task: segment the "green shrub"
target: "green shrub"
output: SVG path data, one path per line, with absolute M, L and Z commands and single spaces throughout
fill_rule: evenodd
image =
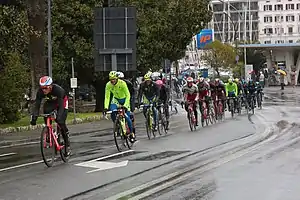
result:
M 21 115 L 19 111 L 20 107 L 20 103 L 23 99 L 25 91 L 29 84 L 29 78 L 27 70 L 22 64 L 20 59 L 20 55 L 17 53 L 10 53 L 2 55 L 4 67 L 0 73 L 0 89 L 1 93 L 0 98 L 0 123 L 10 123 L 16 121 L 20 119 Z

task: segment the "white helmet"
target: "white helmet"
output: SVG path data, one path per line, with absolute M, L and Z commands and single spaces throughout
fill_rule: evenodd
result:
M 53 82 L 52 78 L 48 76 L 44 76 L 40 78 L 39 82 L 40 86 L 48 86 L 52 84 Z
M 118 78 L 124 78 L 125 77 L 123 72 L 117 72 Z

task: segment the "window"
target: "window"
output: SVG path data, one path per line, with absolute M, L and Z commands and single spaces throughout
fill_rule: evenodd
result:
M 295 16 L 291 15 L 287 15 L 289 16 L 286 16 L 286 20 L 287 22 L 291 22 L 295 21 Z
M 274 42 L 277 44 L 284 43 L 284 40 L 278 40 Z
M 298 11 L 300 8 L 300 3 L 298 3 L 296 7 L 297 7 Z
M 271 44 L 271 41 L 269 40 L 265 41 L 264 40 L 264 44 Z
M 289 0 L 287 1 L 291 1 L 293 0 Z
M 273 29 L 271 28 L 265 28 L 264 31 L 265 34 L 273 34 Z
M 275 16 L 275 22 L 283 22 L 283 16 Z
M 272 5 L 264 5 L 264 11 L 272 11 Z
M 281 2 L 281 0 L 277 0 L 277 2 Z
M 283 4 L 278 4 L 276 5 L 275 6 L 275 10 L 283 10 Z
M 292 43 L 293 43 L 293 40 L 290 40 L 287 42 Z
M 291 34 L 293 33 L 293 27 L 288 27 L 288 33 Z
M 272 16 L 265 16 L 264 18 L 264 22 L 269 23 L 273 22 L 272 21 Z
M 294 4 L 286 4 L 286 10 L 294 10 Z
M 269 2 L 271 1 L 267 0 L 266 3 L 271 3 Z

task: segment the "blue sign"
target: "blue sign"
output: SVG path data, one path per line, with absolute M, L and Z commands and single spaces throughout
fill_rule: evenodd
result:
M 197 35 L 197 49 L 201 49 L 205 47 L 208 44 L 212 42 L 213 42 L 213 30 L 211 29 L 204 29 L 198 34 Z

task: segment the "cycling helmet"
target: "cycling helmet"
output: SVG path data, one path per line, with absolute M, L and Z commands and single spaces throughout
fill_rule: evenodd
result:
M 193 83 L 194 79 L 192 77 L 188 77 L 186 81 L 188 82 L 186 83 Z
M 119 78 L 124 78 L 125 77 L 123 72 L 117 72 L 118 79 Z
M 152 74 L 153 73 L 149 72 L 144 75 L 144 79 L 145 81 L 150 80 L 151 80 L 151 76 Z
M 109 74 L 109 79 L 112 80 L 113 79 L 117 79 L 118 77 L 118 75 L 116 71 L 111 71 Z
M 237 78 L 236 77 L 234 81 L 237 83 L 239 82 L 239 79 Z
M 160 89 L 163 84 L 163 81 L 161 80 L 157 80 L 155 83 L 157 84 Z
M 39 82 L 40 86 L 48 86 L 52 84 L 53 82 L 52 78 L 48 76 L 44 76 L 40 78 Z
M 228 83 L 233 83 L 233 79 L 231 77 L 229 80 L 228 78 Z
M 200 77 L 199 80 L 200 83 L 203 83 L 204 82 L 204 78 L 202 77 Z
M 207 82 L 210 82 L 210 80 L 211 79 L 207 78 Z

